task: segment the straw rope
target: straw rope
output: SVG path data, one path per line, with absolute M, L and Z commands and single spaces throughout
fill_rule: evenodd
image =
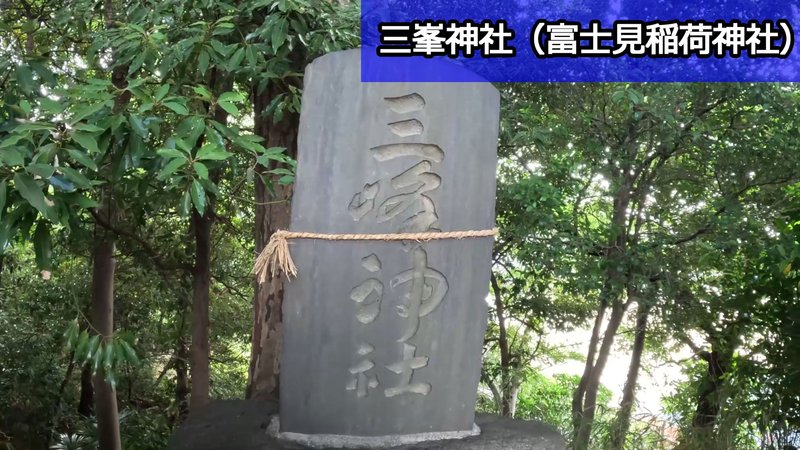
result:
M 473 238 L 495 236 L 498 232 L 498 227 L 493 229 L 460 231 L 436 232 L 397 233 L 375 234 L 334 234 L 278 230 L 273 233 L 268 243 L 256 259 L 253 272 L 261 283 L 266 281 L 268 272 L 274 277 L 280 270 L 290 278 L 297 275 L 297 268 L 291 257 L 288 244 L 289 239 L 312 239 L 334 241 L 409 241 L 425 242 L 433 240 Z

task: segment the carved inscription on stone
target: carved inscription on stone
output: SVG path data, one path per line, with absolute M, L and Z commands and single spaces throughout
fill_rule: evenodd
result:
M 354 366 L 348 369 L 353 377 L 347 385 L 345 389 L 356 391 L 356 395 L 360 398 L 368 396 L 368 388 L 375 388 L 379 386 L 379 382 L 377 376 L 366 373 L 370 371 L 375 367 L 374 362 L 367 358 L 363 358 Z M 366 343 L 361 343 L 356 353 L 361 357 L 365 357 L 374 351 L 374 347 Z
M 401 354 L 400 360 L 377 362 L 368 358 L 376 349 L 370 344 L 362 343 L 356 352 L 358 359 L 349 370 L 353 377 L 346 386 L 347 390 L 354 391 L 358 397 L 367 397 L 368 390 L 379 387 L 378 377 L 373 373 L 379 365 L 392 374 L 390 387 L 384 389 L 384 395 L 389 398 L 407 394 L 428 395 L 432 388 L 431 384 L 415 380 L 414 370 L 428 366 L 429 356 L 416 356 L 417 346 L 411 343 L 419 328 L 421 319 L 433 312 L 445 298 L 448 290 L 448 282 L 441 272 L 428 265 L 428 256 L 423 244 L 416 242 L 403 242 L 409 251 L 409 269 L 392 276 L 389 282 L 393 298 L 399 299 L 395 307 L 397 316 L 404 321 L 403 332 L 396 338 Z M 433 165 L 444 161 L 445 153 L 437 144 L 422 142 L 390 142 L 369 149 L 369 155 L 380 163 L 403 157 L 415 157 L 419 160 L 399 174 L 378 180 L 365 180 L 364 187 L 353 195 L 347 209 L 354 221 L 373 220 L 377 223 L 385 223 L 398 218 L 403 219 L 397 232 L 413 232 L 440 231 L 435 202 L 428 194 L 440 187 L 443 181 Z M 354 317 L 363 326 L 370 326 L 379 316 L 385 292 L 379 256 L 373 254 L 363 257 L 361 267 L 371 274 L 351 290 L 350 298 L 356 305 Z M 384 99 L 387 108 L 394 113 L 401 115 L 422 111 L 426 105 L 425 99 L 416 92 L 403 96 Z M 426 125 L 416 118 L 398 117 L 396 121 L 387 124 L 390 134 L 400 138 L 410 138 L 424 134 Z

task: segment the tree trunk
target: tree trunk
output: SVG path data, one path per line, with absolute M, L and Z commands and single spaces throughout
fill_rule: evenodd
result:
M 109 341 L 113 334 L 114 291 L 115 259 L 115 245 L 111 233 L 103 229 L 98 224 L 96 236 L 97 242 L 93 252 L 92 305 L 92 328 L 101 335 L 104 343 Z M 105 373 L 101 364 L 93 379 L 99 450 L 121 450 L 121 445 L 116 394 L 114 390 L 105 380 Z
M 581 417 L 580 424 L 573 442 L 573 448 L 576 450 L 587 450 L 589 446 L 594 417 L 595 417 L 597 397 L 600 384 L 600 380 L 613 344 L 615 336 L 624 317 L 627 305 L 617 300 L 612 307 L 609 321 L 604 334 L 603 340 L 590 376 L 586 383 L 586 388 Z
M 500 354 L 501 383 L 500 390 L 502 395 L 501 402 L 501 416 L 506 417 L 513 418 L 515 413 L 517 396 L 519 389 L 519 382 L 516 381 L 513 373 L 514 369 L 511 359 L 511 350 L 509 346 L 506 323 L 505 310 L 498 281 L 493 272 L 490 279 L 494 297 L 495 310 L 497 318 L 499 331 L 498 342 Z
M 80 397 L 78 407 L 78 412 L 81 416 L 90 417 L 94 414 L 94 392 L 92 384 L 92 374 L 91 365 L 87 363 L 83 365 L 81 372 L 80 385 L 81 383 Z
M 211 237 L 214 220 L 213 204 L 209 198 L 205 213 L 201 216 L 196 210 L 192 210 L 192 227 L 195 238 L 195 263 L 193 269 L 192 286 L 193 290 L 192 311 L 192 338 L 190 352 L 191 380 L 191 390 L 190 411 L 195 411 L 209 402 L 210 392 L 209 314 L 212 242 Z
M 634 403 L 639 371 L 641 366 L 641 360 L 645 344 L 646 332 L 649 316 L 650 308 L 639 305 L 637 313 L 637 320 L 631 358 L 620 406 L 612 433 L 611 440 L 611 448 L 615 450 L 623 450 L 627 433 L 629 429 L 631 415 Z
M 92 298 L 92 328 L 101 335 L 102 343 L 108 342 L 114 334 L 114 281 L 116 265 L 114 236 L 112 232 L 95 220 L 95 246 L 93 251 Z M 98 450 L 121 450 L 121 442 L 116 392 L 105 380 L 105 373 L 101 364 L 93 378 L 98 440 Z M 128 66 L 122 65 L 113 68 L 111 79 L 113 85 L 121 91 L 114 100 L 113 114 L 120 114 L 131 98 L 131 93 L 126 90 Z M 116 212 L 113 206 L 113 192 L 108 184 L 103 190 L 102 197 L 105 206 L 96 210 L 96 217 L 113 227 L 115 221 Z M 108 29 L 114 29 L 116 12 L 114 8 L 113 0 L 104 0 L 104 26 Z M 112 163 L 115 151 L 112 143 L 109 153 Z
M 601 304 L 595 322 L 584 372 L 573 397 L 573 428 L 574 437 L 572 445 L 574 450 L 584 450 L 588 449 L 595 412 L 597 395 L 600 381 L 615 335 L 624 316 L 627 304 L 621 303 L 621 288 L 626 276 L 622 269 L 624 258 L 627 252 L 628 236 L 627 210 L 631 200 L 633 180 L 629 165 L 625 165 L 621 170 L 616 168 L 617 174 L 613 179 L 619 182 L 619 187 L 614 196 L 612 216 L 608 241 L 604 257 L 606 268 L 603 289 L 600 295 Z M 592 362 L 598 341 L 595 334 L 599 331 L 607 305 L 611 305 L 612 310 L 599 352 L 596 356 L 596 361 Z M 635 153 L 635 146 L 628 151 Z
M 185 418 L 188 412 L 190 387 L 189 382 L 189 375 L 188 362 L 190 358 L 190 352 L 185 340 L 181 337 L 176 353 L 174 367 L 176 374 L 175 399 L 178 410 L 177 421 L 179 424 Z
M 501 413 L 503 417 L 515 418 L 518 395 L 521 386 L 517 380 L 512 378 L 503 389 L 502 394 L 503 396 Z
M 603 298 L 598 309 L 595 319 L 590 340 L 589 347 L 586 358 L 584 370 L 577 387 L 573 395 L 572 404 L 573 430 L 579 429 L 583 411 L 583 402 L 587 383 L 591 375 L 596 357 L 597 349 L 600 339 L 600 335 L 607 307 L 607 304 Z
M 704 428 L 708 429 L 712 428 L 716 421 L 719 414 L 720 408 L 718 393 L 723 377 L 727 370 L 727 365 L 717 348 L 712 344 L 712 352 L 704 352 L 698 356 L 706 361 L 707 365 L 706 379 L 701 384 L 698 390 L 697 403 L 695 414 L 693 418 L 692 424 L 694 428 Z
M 266 399 L 277 401 L 279 394 L 279 384 L 280 362 L 282 347 L 282 306 L 284 289 L 282 278 L 278 277 L 270 277 L 263 283 L 256 282 L 254 297 L 254 315 L 249 376 L 246 394 L 246 398 Z M 258 175 L 255 180 L 256 215 L 255 220 L 255 233 L 256 251 L 260 252 L 267 244 L 271 236 L 276 230 L 289 228 L 290 212 L 291 186 L 277 184 L 277 178 L 265 174 L 271 181 L 273 193 Z M 264 138 L 267 147 L 283 147 L 289 157 L 296 158 L 297 152 L 297 135 L 299 124 L 299 115 L 287 112 L 279 123 L 273 123 L 272 117 L 262 117 L 261 113 L 274 98 L 285 92 L 284 88 L 271 83 L 263 93 L 252 92 L 255 115 L 255 133 Z M 256 171 L 260 174 L 271 168 L 259 166 Z

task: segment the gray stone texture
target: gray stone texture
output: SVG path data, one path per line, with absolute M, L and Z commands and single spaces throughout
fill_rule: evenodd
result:
M 284 351 L 281 366 L 281 432 L 371 436 L 472 430 L 481 359 L 493 239 L 485 237 L 427 242 L 387 242 L 292 240 L 289 248 L 300 273 L 287 287 L 284 305 Z M 359 50 L 332 53 L 315 60 L 306 70 L 299 137 L 299 156 L 291 222 L 292 231 L 331 233 L 386 233 L 436 230 L 451 231 L 491 229 L 494 225 L 496 150 L 499 116 L 499 94 L 490 83 L 361 83 Z
M 267 432 L 271 417 L 277 409 L 273 403 L 239 400 L 213 402 L 189 417 L 173 436 L 168 446 L 168 450 L 306 450 L 304 446 L 278 441 L 270 437 Z M 407 446 L 393 447 L 393 450 L 565 450 L 564 440 L 554 428 L 537 422 L 508 419 L 479 413 L 476 417 L 476 422 L 482 429 L 481 435 L 458 440 L 430 442 Z

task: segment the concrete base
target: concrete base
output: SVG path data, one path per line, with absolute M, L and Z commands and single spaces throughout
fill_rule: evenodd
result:
M 269 430 L 271 419 L 277 410 L 276 406 L 271 403 L 252 401 L 237 400 L 214 402 L 189 417 L 173 436 L 168 447 L 169 450 L 306 450 L 310 448 L 299 444 L 278 440 L 270 436 Z M 508 419 L 492 415 L 478 414 L 475 421 L 481 430 L 481 435 L 441 441 L 434 441 L 390 447 L 384 450 L 565 450 L 564 440 L 554 428 L 538 422 Z

